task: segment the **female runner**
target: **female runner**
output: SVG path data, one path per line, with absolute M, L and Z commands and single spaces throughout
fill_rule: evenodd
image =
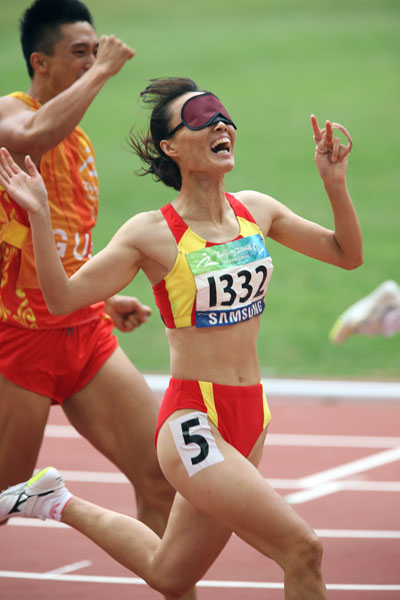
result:
M 327 121 L 321 130 L 314 115 L 310 118 L 316 143 L 315 161 L 333 210 L 334 231 L 302 218 L 268 195 L 253 191 L 226 194 L 223 176 L 234 168 L 235 123 L 216 95 L 200 90 L 192 80 L 183 78 L 154 79 L 141 95 L 153 106 L 149 134 L 141 139 L 130 135 L 133 146 L 148 168 L 144 170 L 178 191 L 171 204 L 161 209 L 136 215 L 120 228 L 108 245 L 69 279 L 65 274 L 57 255 L 49 220 L 46 191 L 31 158 L 26 158 L 27 175 L 14 163 L 5 149 L 0 152 L 0 183 L 29 214 L 41 287 L 51 313 L 64 314 L 109 297 L 123 289 L 142 268 L 150 282 L 165 326 L 170 347 L 171 381 L 161 406 L 156 441 L 160 467 L 177 492 L 165 534 L 162 539 L 137 520 L 110 511 L 70 495 L 56 469 L 49 467 L 28 481 L 3 493 L 0 498 L 0 518 L 16 515 L 55 518 L 82 532 L 159 592 L 173 599 L 183 594 L 203 576 L 227 542 L 232 532 L 281 566 L 284 572 L 285 599 L 308 600 L 327 598 L 321 571 L 322 545 L 312 530 L 257 471 L 271 414 L 262 387 L 256 347 L 264 298 L 274 265 L 263 241 L 268 237 L 302 254 L 349 270 L 362 264 L 362 243 L 359 223 L 345 183 L 351 139 L 344 127 Z M 349 140 L 348 147 L 332 136 L 335 128 L 342 130 Z

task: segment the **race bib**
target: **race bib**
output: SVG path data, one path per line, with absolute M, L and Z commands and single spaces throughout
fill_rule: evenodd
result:
M 223 244 L 208 247 L 188 253 L 186 257 L 196 284 L 196 327 L 211 327 L 228 325 L 247 320 L 262 313 L 264 309 L 264 299 L 273 268 L 272 261 L 260 233 Z

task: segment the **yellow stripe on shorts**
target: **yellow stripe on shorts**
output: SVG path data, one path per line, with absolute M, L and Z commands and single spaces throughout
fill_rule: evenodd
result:
M 271 419 L 271 415 L 264 389 L 263 387 L 263 412 L 264 416 L 263 425 L 263 430 L 267 426 Z
M 202 393 L 203 399 L 207 409 L 207 414 L 216 427 L 218 427 L 218 416 L 215 405 L 214 399 L 213 388 L 213 384 L 210 382 L 198 381 Z

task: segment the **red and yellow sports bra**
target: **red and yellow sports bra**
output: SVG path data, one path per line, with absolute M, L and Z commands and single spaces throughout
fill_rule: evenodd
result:
M 251 214 L 232 194 L 225 195 L 235 213 L 240 227 L 240 234 L 236 239 L 225 243 L 217 243 L 207 242 L 192 231 L 170 204 L 160 209 L 178 245 L 178 255 L 172 270 L 153 289 L 154 296 L 162 318 L 167 328 L 177 328 L 195 326 L 199 328 L 225 326 L 248 320 L 262 313 L 265 306 L 264 299 L 273 268 L 272 260 L 265 246 L 263 235 Z

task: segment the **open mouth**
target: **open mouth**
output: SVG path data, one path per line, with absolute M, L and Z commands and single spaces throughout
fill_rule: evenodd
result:
M 224 137 L 217 140 L 211 145 L 211 149 L 213 153 L 218 154 L 226 154 L 226 155 L 230 154 L 230 149 L 231 143 L 229 138 L 228 137 Z

